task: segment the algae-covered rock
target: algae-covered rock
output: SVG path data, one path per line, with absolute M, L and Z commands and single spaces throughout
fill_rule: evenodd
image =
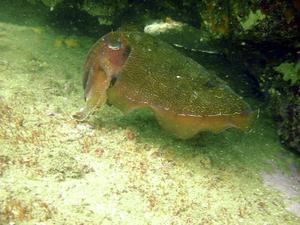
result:
M 290 148 L 294 149 L 300 152 L 300 67 L 300 61 L 298 58 L 298 61 L 293 63 L 283 62 L 278 66 L 273 68 L 276 72 L 280 73 L 279 79 L 273 82 L 277 92 L 273 98 L 277 99 L 277 103 L 279 122 L 278 121 L 279 127 L 278 132 L 283 143 Z M 275 86 L 276 82 L 281 85 Z
M 128 7 L 128 2 L 123 0 L 112 1 L 106 0 L 97 1 L 95 0 L 87 0 L 89 1 L 84 1 L 82 5 L 81 4 L 81 9 L 85 11 L 92 16 L 93 16 L 97 17 L 100 24 L 103 25 L 112 25 L 113 22 L 116 17 Z
M 300 109 L 300 93 L 299 60 L 297 54 L 297 49 L 291 48 L 285 48 L 282 46 L 266 44 L 257 45 L 259 46 L 247 44 L 245 46 L 241 46 L 240 50 L 236 50 L 235 53 L 230 56 L 230 59 L 236 63 L 244 64 L 247 69 L 248 73 L 252 75 L 258 81 L 260 96 L 262 98 L 268 103 L 264 109 L 265 111 L 267 109 L 276 121 L 278 128 L 278 133 L 282 143 L 289 148 L 300 152 L 300 119 L 299 115 Z
M 210 0 L 196 1 L 190 1 L 186 0 L 181 2 L 167 1 L 143 1 L 143 3 L 136 3 L 132 4 L 126 0 L 111 1 L 103 0 L 98 1 L 94 0 L 79 1 L 53 0 L 27 0 L 31 2 L 41 2 L 53 10 L 59 5 L 63 8 L 71 7 L 88 13 L 92 17 L 96 17 L 100 24 L 113 26 L 123 24 L 129 21 L 134 21 L 138 23 L 144 23 L 150 20 L 157 19 L 162 19 L 169 17 L 186 22 L 194 26 L 202 32 L 204 37 L 208 39 L 217 39 L 227 37 L 241 38 L 258 42 L 264 41 L 281 42 L 293 42 L 299 39 L 299 3 L 296 1 L 264 1 L 254 0 L 240 1 L 236 0 L 230 1 Z M 62 13 L 68 13 L 62 10 Z
M 50 7 L 51 10 L 53 10 L 55 6 L 63 2 L 65 0 L 40 0 L 42 3 L 47 6 Z M 34 3 L 38 2 L 39 0 L 28 0 L 29 2 Z
M 32 3 L 40 2 L 49 8 L 50 11 L 54 11 L 58 8 L 62 9 L 60 13 L 65 14 L 66 18 L 70 12 L 69 8 L 77 9 L 78 11 L 82 11 L 88 13 L 92 17 L 96 17 L 100 25 L 112 25 L 115 20 L 128 6 L 128 2 L 125 0 L 112 1 L 104 0 L 96 1 L 98 0 L 89 0 L 78 2 L 80 1 L 73 0 L 69 1 L 65 0 L 26 0 Z M 63 10 L 67 8 L 69 10 Z
M 278 52 L 271 51 L 270 53 L 275 54 L 272 58 L 270 54 L 265 54 L 261 53 L 257 54 L 257 58 L 260 57 L 261 63 L 257 65 L 251 64 L 251 59 L 253 56 L 243 62 L 249 63 L 248 68 L 252 67 L 253 68 L 248 70 L 256 74 L 260 86 L 260 90 L 268 104 L 266 108 L 270 111 L 277 123 L 278 128 L 277 131 L 282 143 L 289 148 L 300 152 L 300 91 L 299 66 L 299 58 L 297 61 L 297 53 L 287 52 L 282 52 L 280 57 L 277 56 Z M 282 62 L 281 58 L 288 58 Z
M 297 94 L 291 91 L 287 93 L 288 97 L 288 100 L 284 99 L 282 99 L 279 111 L 279 116 L 280 116 L 278 133 L 283 143 L 284 144 L 288 147 L 297 151 L 300 152 L 300 97 L 299 90 L 297 90 Z
M 202 2 L 202 6 L 199 12 L 202 18 L 201 29 L 203 29 L 210 38 L 220 38 L 228 36 L 236 38 L 250 40 L 256 42 L 268 41 L 273 42 L 278 42 L 282 43 L 296 41 L 299 36 L 299 11 L 297 1 L 260 1 L 256 0 L 238 1 L 237 0 L 231 1 L 219 1 L 220 0 L 212 1 L 206 0 Z M 291 40 L 287 40 L 288 37 Z

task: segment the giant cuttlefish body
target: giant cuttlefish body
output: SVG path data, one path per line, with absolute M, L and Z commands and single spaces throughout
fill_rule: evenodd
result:
M 148 108 L 153 111 L 160 125 L 165 129 L 179 138 L 186 139 L 191 137 L 203 130 L 208 130 L 217 132 L 230 127 L 234 127 L 243 129 L 247 128 L 253 114 L 248 104 L 239 96 L 222 80 L 215 75 L 210 73 L 201 65 L 180 53 L 170 45 L 152 36 L 139 32 L 111 32 L 102 37 L 92 48 L 89 53 L 86 61 L 83 81 L 85 93 L 86 105 L 85 112 L 89 112 L 103 105 L 106 101 L 126 113 L 139 108 Z

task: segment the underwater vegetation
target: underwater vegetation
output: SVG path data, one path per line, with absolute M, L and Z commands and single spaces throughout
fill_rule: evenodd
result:
M 213 0 L 181 0 L 171 1 L 173 0 L 160 1 L 156 0 L 152 1 L 148 0 L 142 1 L 119 0 L 115 1 L 97 0 L 84 0 L 86 1 L 73 0 L 69 1 L 65 0 L 26 0 L 32 3 L 41 2 L 53 11 L 63 9 L 73 8 L 84 12 L 97 19 L 100 25 L 119 26 L 127 20 L 135 21 L 139 20 L 143 23 L 148 22 L 154 19 L 163 19 L 168 16 L 176 20 L 183 21 L 196 27 L 202 31 L 203 37 L 211 39 L 229 37 L 259 41 L 270 41 L 281 42 L 285 40 L 289 42 L 297 39 L 299 35 L 297 31 L 299 18 L 298 12 L 300 8 L 298 0 L 271 1 L 273 0 L 248 0 L 244 1 L 236 0 L 229 1 Z
M 210 73 L 203 67 L 192 59 L 184 56 L 172 47 L 156 38 L 141 32 L 111 32 L 101 38 L 91 49 L 86 61 L 83 81 L 87 105 L 84 110 L 86 114 L 93 109 L 101 106 L 107 101 L 126 113 L 130 112 L 138 108 L 148 108 L 153 111 L 160 125 L 165 129 L 169 131 L 179 138 L 190 138 L 200 131 L 209 130 L 217 132 L 230 127 L 237 127 L 245 130 L 249 125 L 253 113 L 247 103 L 243 101 L 241 97 L 234 93 L 227 84 L 215 75 Z

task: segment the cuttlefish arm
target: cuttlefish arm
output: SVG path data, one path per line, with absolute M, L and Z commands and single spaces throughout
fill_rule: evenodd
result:
M 91 49 L 88 55 L 84 68 L 85 72 L 84 71 L 83 82 L 84 94 L 86 105 L 74 116 L 80 120 L 84 120 L 98 108 L 105 104 L 107 100 L 107 95 L 106 93 L 112 82 L 118 75 L 129 54 L 130 49 L 126 41 L 121 37 L 119 35 L 115 36 L 111 33 L 109 36 L 105 36 L 100 39 Z
M 84 91 L 84 95 L 86 103 L 84 107 L 81 110 L 81 119 L 85 119 L 86 118 L 100 107 L 106 102 L 107 98 L 106 91 L 110 85 L 111 77 L 107 76 L 105 72 L 102 70 L 94 71 L 92 68 L 89 72 Z

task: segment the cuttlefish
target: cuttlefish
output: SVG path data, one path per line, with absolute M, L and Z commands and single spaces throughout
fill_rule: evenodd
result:
M 249 125 L 253 114 L 249 105 L 228 86 L 226 82 L 217 77 L 191 58 L 184 56 L 170 45 L 156 38 L 141 32 L 126 32 L 118 31 L 109 33 L 100 38 L 91 49 L 88 54 L 84 67 L 83 86 L 86 105 L 82 113 L 83 117 L 96 110 L 107 102 L 125 113 L 141 108 L 147 108 L 152 110 L 160 126 L 177 137 L 183 139 L 191 138 L 200 131 L 208 130 L 218 132 L 231 127 L 246 129 Z

